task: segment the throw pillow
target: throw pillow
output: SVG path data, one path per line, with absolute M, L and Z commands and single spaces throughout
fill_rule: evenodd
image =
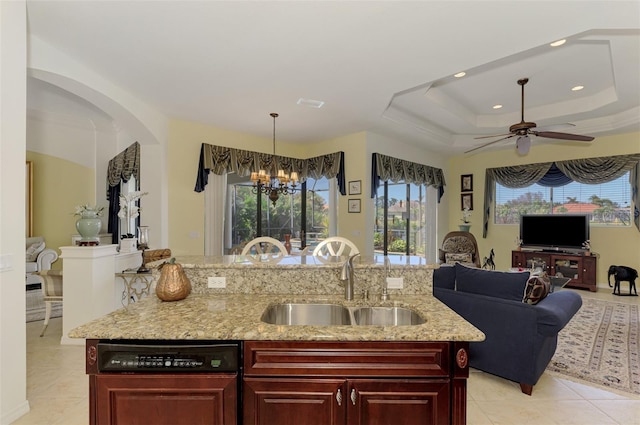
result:
M 472 263 L 472 257 L 471 253 L 446 253 L 445 256 L 446 264 L 454 264 L 459 262 L 464 263 Z
M 40 252 L 44 250 L 45 246 L 45 242 L 37 242 L 32 244 L 27 248 L 26 253 L 26 262 L 32 262 L 36 261 L 37 257 Z
M 548 295 L 550 291 L 550 287 L 551 283 L 546 273 L 541 273 L 543 274 L 534 275 L 529 278 L 526 285 L 523 300 L 523 302 L 534 305 L 538 303 Z
M 530 275 L 529 272 L 507 272 L 488 270 L 464 266 L 459 263 L 455 265 L 456 269 L 456 287 L 458 291 L 483 295 L 521 302 L 523 297 L 525 286 Z

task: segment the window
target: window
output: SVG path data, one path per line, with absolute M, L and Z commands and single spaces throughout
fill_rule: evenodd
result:
M 385 254 L 408 255 L 424 255 L 426 244 L 426 228 L 425 185 L 386 182 L 378 190 L 375 197 L 376 210 L 374 236 L 374 251 Z
M 334 202 L 336 190 L 335 185 L 335 179 L 322 178 L 317 179 L 308 178 L 292 195 L 281 195 L 274 206 L 264 194 L 259 195 L 253 192 L 253 187 L 251 181 L 241 181 L 237 178 L 233 181 L 229 179 L 230 206 L 228 210 L 227 222 L 231 224 L 231 248 L 244 246 L 250 240 L 259 236 L 268 236 L 284 241 L 286 233 L 292 235 L 292 249 L 301 249 L 308 245 L 312 247 L 331 233 L 330 220 L 330 209 Z M 307 208 L 302 209 L 303 201 Z M 304 242 L 300 235 L 305 235 Z
M 603 184 L 590 185 L 574 182 L 558 187 L 545 187 L 535 184 L 528 187 L 515 189 L 508 188 L 496 183 L 494 218 L 495 224 L 518 224 L 520 215 L 525 214 L 551 214 L 578 213 L 591 215 L 591 224 L 611 226 L 629 226 L 632 220 L 631 207 L 631 187 L 629 181 L 629 172 L 617 179 Z

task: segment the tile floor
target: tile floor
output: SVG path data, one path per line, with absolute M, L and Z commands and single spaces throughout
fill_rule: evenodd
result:
M 468 407 L 467 424 L 472 425 L 517 425 L 526 424 L 545 425 L 558 424 L 601 425 L 605 424 L 640 425 L 640 397 L 609 392 L 590 386 L 577 383 L 545 373 L 534 388 L 532 397 L 522 394 L 518 384 L 472 369 L 468 383 Z M 39 338 L 42 322 L 27 323 L 27 390 L 31 411 L 13 423 L 19 425 L 45 425 L 50 424 L 73 425 L 88 425 L 88 379 L 84 371 L 84 350 L 82 346 L 59 345 L 61 333 L 61 318 L 52 319 L 44 338 Z M 639 303 L 638 297 L 613 297 L 608 289 L 600 289 L 596 294 L 578 290 L 583 297 L 595 297 L 620 302 Z

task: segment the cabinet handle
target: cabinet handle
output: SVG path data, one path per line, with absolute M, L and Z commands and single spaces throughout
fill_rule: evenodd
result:
M 343 398 L 341 393 L 341 389 L 338 389 L 336 395 L 336 399 L 338 406 L 341 406 L 342 404 L 342 400 Z
M 357 397 L 355 389 L 352 388 L 350 398 L 354 406 L 356 405 L 356 401 Z

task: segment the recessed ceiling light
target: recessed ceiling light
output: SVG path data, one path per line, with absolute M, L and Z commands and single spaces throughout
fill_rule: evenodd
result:
M 579 91 L 585 88 L 583 87 L 585 86 L 579 85 L 575 86 L 570 89 L 573 91 Z
M 455 76 L 453 77 L 460 78 L 466 75 L 466 72 L 462 71 L 464 72 L 460 72 L 453 75 Z
M 322 107 L 325 103 L 324 101 L 315 100 L 311 99 L 299 98 L 297 102 L 296 102 L 298 105 L 305 106 L 318 109 Z
M 504 106 L 500 104 L 497 104 L 492 107 L 494 109 L 500 109 Z
M 566 43 L 566 39 L 563 39 L 550 43 L 551 48 L 552 47 L 557 47 L 562 45 Z

